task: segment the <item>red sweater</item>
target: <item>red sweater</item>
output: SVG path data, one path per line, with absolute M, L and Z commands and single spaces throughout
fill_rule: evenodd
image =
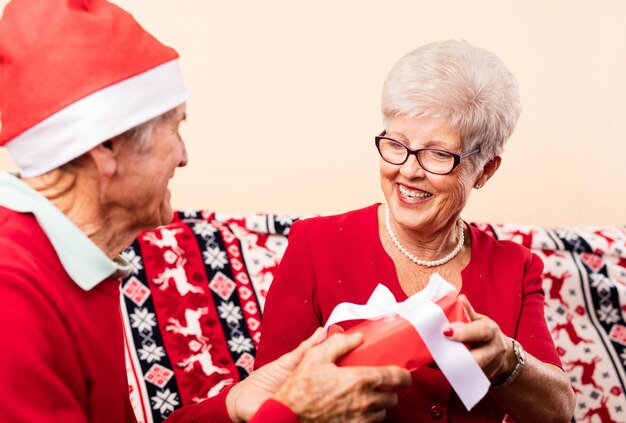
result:
M 5 336 L 0 352 L 0 413 L 4 422 L 135 422 L 129 400 L 124 357 L 118 280 L 105 280 L 89 291 L 84 291 L 67 275 L 47 237 L 31 214 L 20 214 L 0 206 L 0 332 Z
M 195 404 L 185 406 L 175 411 L 166 421 L 168 423 L 231 423 L 225 404 L 225 401 L 228 389 L 225 389 L 216 396 Z M 248 423 L 298 423 L 299 419 L 290 409 L 278 401 L 272 400 L 266 400 Z
M 53 422 L 72 423 L 76 422 L 107 423 L 136 422 L 129 400 L 124 357 L 120 303 L 119 280 L 106 279 L 87 292 L 79 287 L 66 273 L 52 245 L 32 214 L 18 213 L 0 206 L 0 331 L 5 337 L 0 348 L 0 422 Z M 171 416 L 172 422 L 202 422 L 225 423 L 230 422 L 225 404 L 226 391 L 201 403 L 184 407 Z M 266 401 L 251 422 L 295 423 L 299 420 L 287 407 L 275 401 Z
M 264 311 L 261 342 L 257 354 L 255 365 L 260 366 L 293 349 L 319 326 L 323 325 L 336 305 L 342 302 L 365 304 L 378 283 L 385 284 L 400 302 L 407 298 L 398 281 L 393 262 L 380 243 L 377 220 L 377 204 L 369 207 L 341 215 L 309 219 L 294 223 L 291 230 L 289 244 L 268 295 Z M 516 338 L 530 354 L 542 361 L 560 366 L 560 362 L 545 322 L 543 309 L 544 299 L 541 276 L 543 265 L 540 258 L 522 246 L 506 241 L 499 241 L 470 226 L 472 253 L 470 262 L 463 271 L 461 292 L 465 294 L 477 312 L 484 314 L 495 320 L 506 335 Z M 466 411 L 441 372 L 433 367 L 428 366 L 413 373 L 413 386 L 400 392 L 399 404 L 388 412 L 386 421 L 399 422 L 429 421 L 433 418 L 458 422 L 501 422 L 504 414 L 488 394 L 470 413 Z

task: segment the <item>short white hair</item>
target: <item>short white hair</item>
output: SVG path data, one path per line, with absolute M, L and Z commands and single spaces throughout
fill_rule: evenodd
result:
M 449 40 L 431 43 L 416 49 L 402 57 L 392 68 L 385 81 L 382 96 L 382 110 L 385 128 L 391 118 L 400 115 L 415 117 L 427 116 L 448 119 L 451 126 L 460 132 L 464 150 L 468 151 L 479 147 L 480 151 L 473 162 L 485 161 L 501 154 L 505 143 L 512 133 L 521 112 L 518 86 L 514 76 L 494 53 L 472 45 L 465 41 Z

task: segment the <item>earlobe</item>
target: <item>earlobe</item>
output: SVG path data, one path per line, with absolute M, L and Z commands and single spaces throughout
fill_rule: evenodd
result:
M 477 179 L 474 185 L 474 189 L 479 189 L 483 187 L 488 180 L 493 176 L 500 166 L 502 160 L 500 156 L 496 156 L 491 159 L 483 166 L 483 170 L 481 175 Z

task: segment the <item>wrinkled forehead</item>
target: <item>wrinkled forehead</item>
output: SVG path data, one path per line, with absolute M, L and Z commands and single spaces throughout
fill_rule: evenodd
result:
M 442 148 L 454 151 L 461 149 L 463 145 L 460 131 L 451 125 L 449 119 L 445 118 L 430 116 L 413 116 L 406 114 L 396 116 L 390 119 L 386 126 L 386 132 L 389 137 L 403 141 L 413 148 L 423 148 L 427 147 Z

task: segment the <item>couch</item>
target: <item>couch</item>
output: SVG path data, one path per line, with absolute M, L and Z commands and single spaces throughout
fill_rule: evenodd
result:
M 134 266 L 134 272 L 122 281 L 122 299 L 130 396 L 139 422 L 161 422 L 178 407 L 215 395 L 225 387 L 246 377 L 252 370 L 256 349 L 261 333 L 264 302 L 276 268 L 287 246 L 289 229 L 296 216 L 259 213 L 232 215 L 203 210 L 177 211 L 175 220 L 169 225 L 142 233 L 123 254 Z M 543 259 L 546 319 L 564 366 L 576 395 L 575 422 L 626 422 L 626 226 L 550 228 L 523 225 L 472 223 L 497 238 L 513 240 L 531 249 Z

